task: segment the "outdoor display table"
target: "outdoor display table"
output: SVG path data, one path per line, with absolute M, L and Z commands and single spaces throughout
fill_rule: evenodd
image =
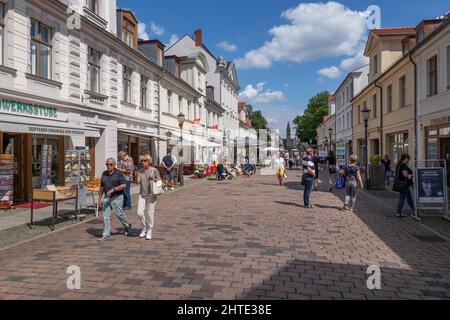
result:
M 50 228 L 53 232 L 57 216 L 58 204 L 60 202 L 71 200 L 75 200 L 75 219 L 77 219 L 78 211 L 78 188 L 72 188 L 60 187 L 55 191 L 51 191 L 44 189 L 33 189 L 31 200 L 31 208 L 30 227 L 31 229 L 33 224 L 34 204 L 35 201 L 52 203 L 52 223 Z

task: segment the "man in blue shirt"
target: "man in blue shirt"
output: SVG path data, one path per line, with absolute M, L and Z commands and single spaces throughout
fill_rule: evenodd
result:
M 314 180 L 317 175 L 317 167 L 318 160 L 316 156 L 314 156 L 314 151 L 311 147 L 307 149 L 307 153 L 303 160 L 303 176 L 302 178 L 305 189 L 304 190 L 304 208 L 310 209 L 313 207 L 310 203 L 310 198 L 313 188 L 314 184 Z

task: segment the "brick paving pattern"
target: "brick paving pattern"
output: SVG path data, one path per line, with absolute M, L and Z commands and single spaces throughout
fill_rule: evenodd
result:
M 386 206 L 380 206 L 365 194 L 359 194 L 357 213 L 342 211 L 342 196 L 324 192 L 313 193 L 314 209 L 306 210 L 301 207 L 302 192 L 297 172 L 290 172 L 288 186 L 277 186 L 275 177 L 260 176 L 250 179 L 244 178 L 231 182 L 206 181 L 179 192 L 162 197 L 157 206 L 154 240 L 150 241 L 116 234 L 110 242 L 98 243 L 96 236 L 101 233 L 102 220 L 95 220 L 0 252 L 0 299 L 262 299 L 450 299 L 450 244 L 438 238 L 408 219 L 397 219 Z M 382 290 L 367 290 L 367 268 L 371 265 L 380 265 L 382 274 Z M 81 268 L 81 290 L 67 290 L 67 268 L 74 264 Z M 129 211 L 128 215 L 135 228 L 139 225 L 135 212 Z M 118 221 L 114 218 L 112 227 L 120 229 Z

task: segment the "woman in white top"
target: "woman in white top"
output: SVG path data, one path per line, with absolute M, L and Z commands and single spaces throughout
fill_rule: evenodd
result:
M 284 185 L 283 184 L 283 180 L 285 173 L 285 159 L 284 159 L 278 154 L 276 159 L 275 162 L 275 168 L 280 186 Z

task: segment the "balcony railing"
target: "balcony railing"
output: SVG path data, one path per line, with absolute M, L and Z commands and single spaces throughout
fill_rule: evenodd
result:
M 83 7 L 83 12 L 86 18 L 87 18 L 102 28 L 105 29 L 107 28 L 108 22 L 95 13 L 91 11 L 88 7 L 84 6 Z

